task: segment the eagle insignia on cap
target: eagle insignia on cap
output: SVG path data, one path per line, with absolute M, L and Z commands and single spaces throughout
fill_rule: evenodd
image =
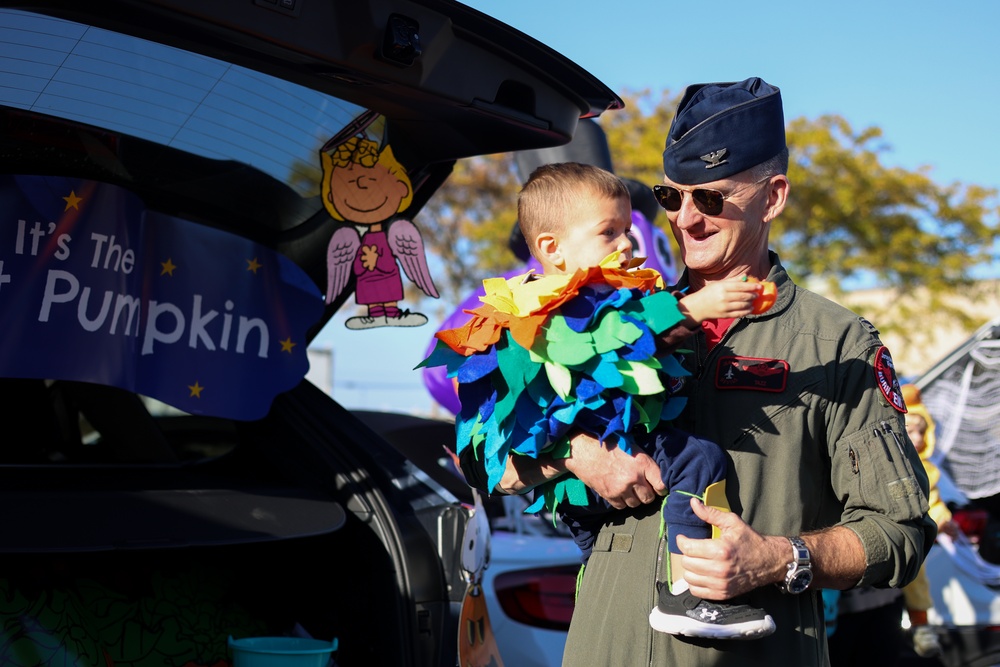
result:
M 706 162 L 706 169 L 711 169 L 726 163 L 727 162 L 724 158 L 728 151 L 726 147 L 700 156 L 700 159 Z

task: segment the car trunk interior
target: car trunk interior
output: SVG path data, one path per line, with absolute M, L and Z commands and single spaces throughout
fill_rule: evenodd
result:
M 203 665 L 227 658 L 227 637 L 301 635 L 338 641 L 337 664 L 406 664 L 444 640 L 453 644 L 457 625 L 452 618 L 465 590 L 460 581 L 445 582 L 436 553 L 443 553 L 454 562 L 467 517 L 462 509 L 433 499 L 426 489 L 371 478 L 371 474 L 405 477 L 407 463 L 387 447 L 377 466 L 335 447 L 339 438 L 369 438 L 376 453 L 378 438 L 307 382 L 280 399 L 266 419 L 245 423 L 166 412 L 154 417 L 137 395 L 97 385 L 10 379 L 1 381 L 11 435 L 0 455 L 0 517 L 5 527 L 0 539 L 5 568 L 0 658 L 19 660 L 44 648 L 80 655 L 101 651 L 117 662 L 185 655 Z M 383 637 L 407 636 L 392 626 L 413 627 L 428 646 L 401 646 Z M 375 487 L 402 490 L 387 496 Z M 113 426 L 105 435 L 94 424 Z

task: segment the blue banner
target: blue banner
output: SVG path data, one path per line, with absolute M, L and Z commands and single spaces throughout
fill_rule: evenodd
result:
M 242 237 L 147 209 L 141 199 L 124 188 L 99 182 L 65 177 L 0 175 L 0 375 L 7 377 L 78 380 L 123 388 L 162 401 L 189 413 L 248 420 L 264 417 L 276 395 L 297 385 L 308 370 L 306 330 L 320 318 L 325 302 L 317 287 L 300 268 L 284 256 Z

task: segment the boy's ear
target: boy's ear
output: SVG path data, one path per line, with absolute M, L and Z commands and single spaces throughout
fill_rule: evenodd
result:
M 557 267 L 562 264 L 561 252 L 557 236 L 550 232 L 540 232 L 535 239 L 535 247 L 538 257 L 545 262 Z

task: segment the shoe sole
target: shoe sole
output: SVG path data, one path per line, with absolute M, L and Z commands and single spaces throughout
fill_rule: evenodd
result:
M 724 625 L 712 625 L 698 622 L 686 616 L 668 615 L 661 613 L 655 606 L 649 615 L 649 625 L 655 630 L 662 633 L 694 637 L 724 639 L 759 639 L 773 634 L 776 628 L 773 618 L 769 615 L 765 615 L 764 619 L 760 620 Z

